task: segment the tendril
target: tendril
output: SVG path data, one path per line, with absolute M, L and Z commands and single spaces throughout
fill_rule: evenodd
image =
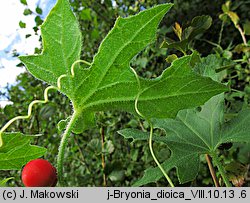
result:
M 35 100 L 30 103 L 28 107 L 28 110 L 27 115 L 22 116 L 18 116 L 13 118 L 6 123 L 0 130 L 0 147 L 2 147 L 3 143 L 2 134 L 11 124 L 17 120 L 24 119 L 28 119 L 31 117 L 32 113 L 32 109 L 35 104 L 44 104 L 48 102 L 49 101 L 48 96 L 48 92 L 53 89 L 56 90 L 60 90 L 61 88 L 61 80 L 69 75 L 64 74 L 59 77 L 58 76 L 57 83 L 57 87 L 53 86 L 51 86 L 47 87 L 44 91 L 44 100 Z M 75 76 L 74 72 L 74 68 L 77 63 L 83 63 L 90 66 L 92 64 L 84 60 L 78 60 L 74 62 L 71 67 L 71 76 L 73 77 Z
M 149 119 L 145 119 L 147 118 L 139 111 L 138 106 L 138 102 L 141 92 L 141 87 L 139 78 L 136 72 L 132 67 L 131 69 L 135 76 L 138 84 L 138 93 L 135 100 L 135 110 L 137 114 L 148 121 L 150 128 L 149 145 L 150 152 L 154 160 L 158 167 L 161 171 L 167 180 L 171 187 L 174 187 L 174 185 L 172 181 L 169 176 L 168 176 L 166 172 L 159 162 L 154 153 L 153 148 L 152 142 L 153 134 L 153 125 Z
M 0 133 L 0 148 L 3 145 L 2 134 L 11 124 L 17 120 L 24 119 L 29 119 L 31 117 L 32 111 L 33 106 L 36 104 L 42 103 L 43 104 L 47 103 L 49 101 L 48 98 L 48 91 L 52 89 L 56 89 L 56 90 L 59 88 L 52 86 L 50 86 L 46 88 L 44 92 L 44 100 L 35 100 L 30 103 L 28 109 L 27 115 L 23 116 L 19 116 L 15 117 L 10 120 L 1 128 Z
M 75 65 L 79 63 L 83 63 L 89 66 L 91 66 L 91 63 L 88 62 L 84 60 L 78 60 L 74 62 L 71 67 L 71 74 L 73 78 L 75 76 L 74 69 Z

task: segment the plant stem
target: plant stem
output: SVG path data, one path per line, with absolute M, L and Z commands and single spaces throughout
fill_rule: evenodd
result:
M 105 168 L 106 164 L 105 161 L 105 157 L 103 153 L 102 153 L 101 158 L 102 156 L 102 161 L 103 175 L 103 186 L 105 187 L 107 186 L 106 179 Z M 105 137 L 104 129 L 102 126 L 100 130 L 101 135 L 102 149 L 103 152 L 104 147 Z
M 216 176 L 214 167 L 213 166 L 211 161 L 211 157 L 207 154 L 206 153 L 205 157 L 208 164 L 209 170 L 213 180 L 216 187 L 220 187 L 219 182 Z
M 157 159 L 154 153 L 152 145 L 153 129 L 153 127 L 151 123 L 150 124 L 150 130 L 149 145 L 150 151 L 153 158 L 155 162 L 163 174 L 167 180 L 171 187 L 174 187 L 174 185 L 172 181 L 163 168 Z
M 73 128 L 74 124 L 75 124 L 78 117 L 78 115 L 74 112 L 69 123 L 68 124 L 66 129 L 62 137 L 59 148 L 57 160 L 57 166 L 58 180 L 60 185 L 63 186 L 63 164 L 65 151 L 68 141 L 68 139 L 71 134 L 71 132 Z
M 245 37 L 244 32 L 240 26 L 241 25 L 236 25 L 236 27 L 240 33 L 244 44 L 245 45 L 247 46 L 247 42 Z
M 231 187 L 231 184 L 226 174 L 226 172 L 219 159 L 216 153 L 212 153 L 214 154 L 211 154 L 214 165 L 216 165 L 220 174 L 221 175 L 224 182 L 225 183 L 226 187 Z
M 221 43 L 221 41 L 224 27 L 225 24 L 223 20 L 222 23 L 219 35 L 218 44 L 219 46 Z

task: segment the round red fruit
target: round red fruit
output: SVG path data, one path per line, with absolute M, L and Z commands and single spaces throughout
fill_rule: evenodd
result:
M 57 181 L 57 176 L 55 167 L 52 166 L 47 160 L 41 159 L 37 159 L 29 162 L 25 165 L 22 171 L 22 180 L 23 184 L 27 187 L 53 187 L 56 185 Z

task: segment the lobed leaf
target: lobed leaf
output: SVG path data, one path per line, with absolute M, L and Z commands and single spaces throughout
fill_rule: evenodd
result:
M 154 136 L 156 142 L 159 138 L 168 145 L 172 152 L 170 159 L 165 161 L 162 165 L 166 171 L 174 167 L 177 168 L 177 174 L 180 182 L 183 183 L 194 180 L 199 170 L 199 155 L 214 153 L 219 146 L 224 143 L 230 142 L 234 143 L 239 142 L 246 142 L 250 143 L 250 135 L 249 137 L 250 127 L 249 123 L 250 117 L 250 109 L 244 110 L 238 114 L 238 116 L 228 122 L 224 123 L 224 95 L 220 94 L 212 98 L 201 107 L 201 112 L 196 109 L 181 110 L 174 121 L 174 119 L 155 119 L 153 121 L 155 128 L 163 129 L 166 133 L 166 138 Z M 138 186 L 157 181 L 163 176 L 159 168 L 151 168 L 146 170 L 144 176 L 139 181 L 134 184 Z M 132 138 L 135 140 L 148 140 L 150 134 L 130 129 L 125 129 L 118 132 L 125 138 Z
M 223 85 L 213 81 L 209 78 L 201 77 L 193 72 L 189 64 L 190 60 L 190 55 L 174 61 L 171 67 L 166 69 L 159 78 L 148 80 L 140 78 L 141 88 L 139 89 L 138 82 L 130 66 L 131 59 L 138 53 L 155 40 L 157 28 L 161 20 L 167 11 L 171 8 L 172 4 L 162 4 L 141 12 L 139 14 L 126 18 L 118 18 L 113 28 L 102 42 L 89 68 L 82 68 L 79 66 L 74 67 L 74 76 L 71 75 L 70 68 L 75 61 L 80 59 L 81 41 L 81 37 L 79 27 L 76 19 L 71 10 L 67 0 L 58 0 L 57 5 L 53 8 L 42 27 L 42 34 L 44 50 L 41 55 L 26 56 L 20 57 L 21 61 L 25 64 L 30 72 L 35 76 L 53 85 L 54 85 L 61 74 L 67 75 L 60 80 L 61 86 L 60 91 L 71 99 L 74 109 L 77 121 L 73 130 L 75 133 L 79 133 L 95 124 L 94 115 L 95 111 L 102 111 L 115 109 L 130 112 L 136 114 L 134 107 L 135 100 L 139 90 L 140 92 L 138 103 L 138 107 L 141 113 L 148 118 L 155 118 L 175 117 L 177 113 L 180 109 L 188 108 L 203 104 L 206 101 L 211 97 L 228 89 Z
M 78 23 L 76 18 L 71 10 L 69 2 L 66 0 L 58 0 L 54 8 L 50 12 L 45 21 L 41 27 L 42 38 L 43 46 L 43 50 L 42 54 L 38 55 L 20 56 L 19 58 L 26 66 L 29 72 L 33 74 L 37 78 L 42 80 L 52 85 L 56 85 L 58 77 L 64 74 L 70 74 L 70 68 L 73 63 L 80 58 L 81 46 L 82 41 Z

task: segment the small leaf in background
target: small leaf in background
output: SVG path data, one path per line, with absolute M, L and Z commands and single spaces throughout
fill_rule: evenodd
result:
M 4 114 L 8 115 L 12 115 L 13 113 L 14 111 L 15 113 L 15 110 L 12 105 L 6 105 L 4 108 Z
M 26 8 L 23 13 L 25 16 L 33 14 L 32 13 L 32 11 L 30 9 Z
M 223 14 L 220 14 L 219 18 L 223 21 L 226 22 L 227 20 L 227 16 L 229 17 L 234 24 L 236 26 L 237 26 L 239 22 L 239 18 L 236 12 L 231 11 L 230 7 L 231 3 L 231 1 L 227 1 L 226 3 L 222 5 L 222 8 Z
M 231 60 L 224 59 L 214 54 L 211 54 L 206 57 L 201 58 L 201 59 L 200 63 L 196 63 L 196 64 L 194 67 L 194 71 L 200 74 L 201 75 L 207 76 L 211 78 L 216 81 L 222 81 L 226 76 L 225 66 L 226 67 L 230 67 L 236 64 Z
M 26 23 L 25 23 L 21 21 L 19 21 L 19 24 L 20 28 L 26 28 Z
M 43 22 L 43 21 L 40 16 L 36 16 L 35 18 L 36 26 L 40 26 Z
M 24 165 L 31 160 L 38 158 L 44 155 L 46 151 L 46 149 L 38 146 L 30 145 L 30 141 L 34 138 L 31 136 L 24 135 L 20 133 L 3 133 L 2 136 L 4 145 L 0 148 L 0 170 L 20 170 L 22 167 Z
M 222 10 L 224 13 L 228 13 L 226 12 L 230 11 L 230 7 L 231 1 L 227 1 L 226 3 L 222 5 Z
M 230 11 L 229 10 L 226 14 L 230 17 L 231 21 L 233 22 L 235 26 L 237 25 L 239 21 L 239 17 L 238 17 L 237 13 Z
M 27 1 L 25 0 L 20 0 L 21 3 L 25 5 L 27 5 Z
M 191 23 L 189 27 L 188 27 L 190 31 L 188 32 L 187 36 L 183 37 L 184 40 L 186 37 L 190 40 L 189 41 L 195 38 L 197 35 L 202 34 L 202 33 L 210 28 L 212 24 L 212 18 L 210 16 L 206 15 L 201 15 L 203 16 L 197 16 L 193 18 Z M 182 34 L 185 35 L 185 33 Z
M 225 165 L 225 169 L 227 172 L 228 176 L 230 180 L 231 182 L 232 180 L 233 185 L 237 187 L 241 187 L 245 182 L 245 177 L 248 170 L 248 167 L 241 164 L 237 162 L 232 162 L 232 163 Z
M 40 15 L 42 15 L 42 11 L 43 12 L 41 8 L 40 7 L 36 7 L 36 13 Z
M 177 55 L 176 54 L 172 54 L 170 55 L 165 59 L 167 63 L 171 63 L 175 60 L 178 59 Z
M 230 21 L 227 14 L 223 13 L 219 15 L 219 19 L 223 21 L 225 23 L 226 22 L 230 22 Z
M 193 50 L 193 54 L 192 52 L 190 63 L 191 67 L 193 67 L 197 64 L 200 64 L 201 62 L 201 57 L 199 53 L 200 52 L 194 51 Z
M 181 42 L 182 38 L 182 28 L 179 23 L 176 22 L 174 27 L 173 28 L 174 31 L 176 35 L 179 39 Z
M 135 60 L 137 61 L 133 62 L 133 65 L 138 66 L 142 68 L 145 68 L 148 62 L 148 59 L 146 57 L 142 57 L 137 59 Z
M 233 55 L 231 51 L 226 50 L 224 51 L 223 52 L 223 57 L 227 59 L 231 59 Z
M 95 39 L 95 40 L 99 38 L 100 36 L 99 35 L 99 31 L 96 29 L 94 29 L 91 33 L 91 38 Z
M 245 36 L 246 35 L 250 35 L 250 22 L 248 19 L 243 25 L 244 31 Z
M 115 170 L 111 172 L 108 177 L 109 177 L 110 180 L 114 182 L 121 181 L 125 178 L 125 174 L 123 170 L 118 170 L 120 171 Z
M 99 155 L 101 154 L 102 150 L 102 144 L 100 140 L 101 139 L 94 138 L 88 143 L 87 147 L 91 152 L 96 154 Z
M 57 125 L 57 127 L 59 131 L 60 132 L 66 129 L 67 125 L 70 120 L 70 117 L 67 118 L 67 119 L 59 121 Z
M 110 140 L 106 141 L 105 140 L 104 146 L 102 152 L 103 153 L 108 155 L 113 153 L 115 148 L 112 141 Z
M 239 54 L 243 52 L 244 53 L 246 53 L 250 51 L 250 46 L 246 45 L 242 43 L 243 44 L 240 44 L 236 45 L 233 51 Z
M 169 38 L 165 38 L 160 47 L 161 48 L 173 48 L 180 51 L 184 53 L 185 52 L 188 50 L 188 39 L 185 39 L 181 41 L 175 41 Z
M 176 24 L 175 25 L 174 31 L 175 33 L 178 37 L 180 41 L 176 41 L 168 38 L 165 39 L 161 46 L 161 48 L 173 48 L 178 50 L 184 53 L 185 55 L 189 48 L 189 44 L 194 38 L 208 29 L 209 29 L 212 23 L 212 19 L 210 16 L 206 15 L 201 15 L 203 16 L 197 16 L 193 18 L 189 26 L 183 30 L 178 23 Z M 181 33 L 181 37 L 180 35 Z
M 25 38 L 28 38 L 32 36 L 31 34 L 27 34 L 26 33 Z
M 85 9 L 83 9 L 80 15 L 81 19 L 84 20 L 90 21 L 92 19 L 91 16 L 91 9 L 87 8 Z

